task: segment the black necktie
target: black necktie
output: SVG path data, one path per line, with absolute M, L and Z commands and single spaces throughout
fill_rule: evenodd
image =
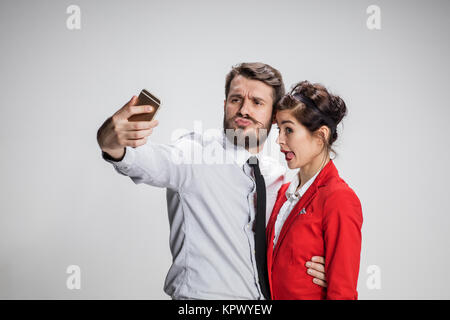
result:
M 254 228 L 253 230 L 255 234 L 255 256 L 258 272 L 259 282 L 261 290 L 266 299 L 270 299 L 270 293 L 267 268 L 266 235 L 265 236 L 266 226 L 265 222 L 266 218 L 266 188 L 264 178 L 261 174 L 257 157 L 251 157 L 248 161 L 249 165 L 254 169 L 254 173 L 256 185 L 257 199 L 257 204 Z

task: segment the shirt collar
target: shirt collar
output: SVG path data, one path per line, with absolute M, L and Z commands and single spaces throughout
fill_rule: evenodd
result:
M 247 162 L 249 158 L 253 156 L 258 158 L 258 161 L 261 162 L 262 158 L 262 157 L 261 153 L 255 154 L 253 154 L 247 151 L 244 147 L 236 145 L 226 137 L 225 133 L 222 133 L 222 144 L 224 149 L 227 154 L 227 158 L 228 157 L 232 158 L 239 167 L 243 167 L 243 165 Z
M 291 182 L 285 194 L 287 199 L 288 199 L 292 196 L 298 197 L 302 197 L 304 194 L 312 184 L 320 172 L 322 170 L 320 170 L 311 178 L 297 191 L 296 190 L 299 185 L 299 179 L 298 172 L 295 176 Z

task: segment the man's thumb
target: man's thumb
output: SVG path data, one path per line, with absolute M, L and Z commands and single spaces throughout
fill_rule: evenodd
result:
M 137 96 L 133 95 L 131 99 L 128 104 L 132 106 L 136 105 L 137 101 L 138 101 Z

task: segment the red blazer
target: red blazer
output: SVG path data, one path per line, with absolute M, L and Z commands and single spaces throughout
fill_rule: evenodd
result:
M 266 229 L 267 243 L 267 252 L 269 281 L 272 299 L 357 299 L 357 284 L 360 260 L 361 243 L 362 211 L 359 199 L 350 187 L 340 178 L 334 163 L 330 160 L 318 175 L 315 180 L 290 213 L 281 230 L 275 249 L 273 251 L 274 227 L 277 215 L 286 199 L 285 193 L 290 183 L 282 185 L 279 191 L 275 205 Z M 329 288 L 323 288 L 312 282 L 312 277 L 307 274 L 306 262 L 310 260 L 312 256 L 325 256 L 326 279 Z

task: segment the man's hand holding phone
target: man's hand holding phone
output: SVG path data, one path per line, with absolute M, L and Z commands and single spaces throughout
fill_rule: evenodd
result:
M 97 133 L 97 140 L 101 150 L 109 155 L 116 160 L 121 160 L 125 153 L 125 146 L 135 147 L 133 148 L 146 144 L 148 135 L 150 136 L 154 127 L 158 126 L 158 121 L 153 118 L 159 107 L 159 100 L 147 100 L 143 90 L 139 96 L 139 98 L 135 96 L 111 117 L 106 120 L 99 129 Z

